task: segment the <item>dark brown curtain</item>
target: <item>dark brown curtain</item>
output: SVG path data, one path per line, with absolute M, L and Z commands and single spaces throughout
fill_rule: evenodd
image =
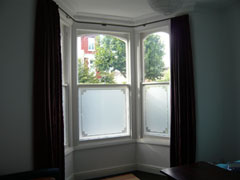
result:
M 60 170 L 61 179 L 64 179 L 64 140 L 63 119 L 62 96 L 62 86 L 60 40 L 60 23 L 58 7 L 52 0 L 38 0 L 37 3 L 35 33 L 34 71 L 34 81 L 33 104 L 34 132 L 34 163 L 35 169 L 48 168 L 59 168 Z
M 190 33 L 189 20 L 189 16 L 187 15 L 182 16 L 171 19 L 171 127 L 170 150 L 170 163 L 171 167 L 181 165 L 192 163 L 195 161 L 196 145 L 196 137 L 195 102 L 194 87 L 193 64 L 192 53 Z

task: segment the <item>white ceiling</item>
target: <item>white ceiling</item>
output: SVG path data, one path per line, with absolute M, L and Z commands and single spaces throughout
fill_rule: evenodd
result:
M 130 22 L 135 22 L 148 19 L 152 17 L 161 16 L 159 13 L 153 11 L 146 0 L 55 0 L 58 5 L 66 11 L 73 16 L 78 19 L 84 18 L 90 20 L 90 18 L 94 18 L 111 19 L 126 21 Z M 231 3 L 236 0 L 182 0 L 183 2 L 182 10 L 179 12 L 183 12 L 193 8 L 196 3 L 206 5 L 218 7 L 223 7 L 227 4 Z M 163 14 L 162 17 L 163 19 Z
M 72 9 L 74 10 L 75 14 L 90 13 L 106 15 L 112 15 L 122 17 L 126 17 L 135 18 L 144 15 L 148 14 L 153 13 L 153 11 L 150 7 L 147 2 L 147 0 L 70 0 L 72 4 Z

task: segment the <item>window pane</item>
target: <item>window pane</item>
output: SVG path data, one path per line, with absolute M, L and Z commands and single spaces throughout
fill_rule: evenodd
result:
M 79 118 L 81 119 L 80 124 L 80 139 L 98 138 L 111 137 L 122 135 L 129 135 L 129 128 L 128 124 L 129 119 L 128 106 L 128 87 L 92 87 L 90 88 L 79 88 Z
M 143 41 L 144 53 L 144 68 L 145 70 L 144 75 L 145 73 L 144 80 L 146 82 L 162 82 L 169 81 L 170 75 L 170 59 L 169 40 L 169 36 L 167 33 L 163 32 L 159 32 L 148 35 Z
M 127 83 L 126 72 L 126 42 L 116 37 L 108 35 L 96 34 L 90 34 L 88 35 L 82 35 L 77 38 L 77 61 L 78 67 L 77 65 L 78 75 L 78 83 L 88 83 L 86 84 L 92 83 L 97 84 L 101 83 L 112 84 L 123 84 Z
M 158 85 L 144 85 L 143 90 L 143 101 L 144 121 L 144 131 L 146 135 L 154 135 L 165 136 L 169 136 L 169 131 L 170 125 L 169 127 L 170 117 L 170 91 L 169 84 L 162 84 Z
M 90 51 L 94 51 L 95 49 L 95 38 L 88 38 L 88 50 Z

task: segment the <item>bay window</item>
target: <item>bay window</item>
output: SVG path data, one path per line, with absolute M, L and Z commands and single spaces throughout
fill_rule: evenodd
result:
M 99 145 L 103 142 L 133 142 L 151 138 L 156 139 L 161 138 L 169 142 L 170 132 L 170 50 L 169 23 L 166 23 L 157 27 L 144 27 L 133 29 L 124 30 L 120 28 L 115 28 L 114 31 L 110 28 L 100 28 L 90 27 L 80 29 L 78 25 L 74 26 L 72 33 L 72 52 L 68 49 L 62 52 L 64 59 L 66 56 L 66 52 L 71 52 L 73 57 L 63 62 L 63 94 L 65 125 L 65 134 L 70 135 L 65 137 L 65 143 L 71 142 L 72 146 L 84 145 L 95 144 Z M 66 49 L 64 34 L 63 39 L 62 47 Z M 120 29 L 124 31 L 116 31 Z

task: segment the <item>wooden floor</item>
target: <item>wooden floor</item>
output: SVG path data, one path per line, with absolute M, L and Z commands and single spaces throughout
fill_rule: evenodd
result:
M 110 177 L 101 179 L 102 180 L 141 180 L 134 175 L 135 174 L 129 173 L 128 174 L 124 174 L 119 176 Z
M 140 171 L 134 171 L 132 172 L 128 172 L 132 174 L 133 174 L 138 178 L 141 180 L 168 180 L 168 178 L 164 176 L 153 174 Z M 117 174 L 117 175 L 106 177 L 91 179 L 92 180 L 98 180 L 102 179 L 116 176 L 121 175 L 123 174 Z M 128 174 L 127 172 L 126 174 Z

